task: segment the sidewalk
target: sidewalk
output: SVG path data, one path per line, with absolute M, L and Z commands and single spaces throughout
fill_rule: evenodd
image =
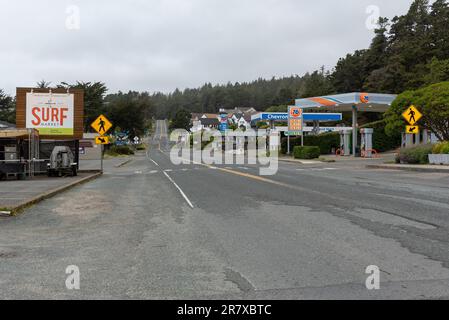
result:
M 103 165 L 105 170 L 106 169 L 110 169 L 124 165 L 124 163 L 131 161 L 132 161 L 133 157 L 115 157 L 117 158 L 112 158 L 104 159 Z M 101 162 L 99 158 L 98 160 L 81 160 L 80 163 L 80 169 L 81 171 L 85 171 L 100 170 L 101 166 Z
M 379 157 L 375 158 L 368 158 L 354 157 L 350 156 L 346 157 L 331 155 L 326 155 L 322 156 L 318 159 L 307 160 L 295 159 L 292 156 L 282 155 L 279 156 L 279 161 L 290 162 L 301 164 L 314 164 L 325 163 L 354 164 L 379 163 L 379 164 L 387 162 L 393 162 L 395 158 L 395 153 L 384 153 L 379 155 Z
M 399 170 L 419 172 L 443 173 L 445 173 L 449 174 L 449 166 L 441 165 L 419 165 L 399 164 L 370 164 L 372 165 L 368 165 L 365 167 L 372 169 L 382 169 Z
M 13 214 L 28 206 L 41 201 L 82 183 L 84 183 L 94 179 L 100 176 L 101 172 L 80 172 L 78 176 L 74 177 L 50 178 L 46 176 L 37 176 L 30 180 L 22 180 L 0 181 L 0 210 L 3 215 Z

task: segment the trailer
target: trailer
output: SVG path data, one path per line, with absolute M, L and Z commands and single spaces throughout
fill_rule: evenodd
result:
M 7 129 L 5 130 L 0 130 L 0 179 L 5 179 L 13 177 L 19 179 L 24 179 L 27 177 L 33 177 L 39 164 L 39 134 L 37 130 L 33 129 Z

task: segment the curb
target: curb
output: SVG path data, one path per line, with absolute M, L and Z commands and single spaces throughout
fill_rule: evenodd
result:
M 133 159 L 129 159 L 125 161 L 113 167 L 118 168 L 119 168 L 124 166 L 133 161 Z
M 441 173 L 445 173 L 449 174 L 449 169 L 429 168 L 423 168 L 418 166 L 416 167 L 400 167 L 396 166 L 376 165 L 367 165 L 366 168 L 373 169 L 383 169 L 392 170 L 405 171 L 420 172 Z
M 10 216 L 15 216 L 19 212 L 24 209 L 30 206 L 38 203 L 44 200 L 52 197 L 58 194 L 68 190 L 74 187 L 88 182 L 100 177 L 103 174 L 97 170 L 96 173 L 86 177 L 67 185 L 54 189 L 35 197 L 30 200 L 25 201 L 14 207 L 7 208 L 10 210 Z
M 284 159 L 278 158 L 278 161 L 287 162 L 292 163 L 303 164 L 300 160 L 288 159 Z M 318 163 L 324 163 L 326 162 L 316 159 L 313 159 L 309 160 L 303 160 L 306 161 L 316 161 Z

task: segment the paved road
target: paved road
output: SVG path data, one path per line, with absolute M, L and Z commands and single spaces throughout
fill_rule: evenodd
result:
M 137 155 L 126 167 L 108 169 L 104 177 L 53 198 L 31 208 L 20 217 L 0 220 L 0 298 L 143 298 L 147 299 L 180 298 L 310 299 L 449 298 L 449 175 L 368 170 L 359 162 L 327 164 L 308 164 L 280 163 L 277 175 L 260 179 L 256 165 L 226 165 L 211 167 L 194 164 L 174 166 L 169 159 L 165 122 L 159 122 L 149 153 Z M 81 273 L 81 290 L 69 292 L 65 287 L 65 267 L 77 264 Z M 381 290 L 367 291 L 365 268 L 376 264 L 381 270 Z

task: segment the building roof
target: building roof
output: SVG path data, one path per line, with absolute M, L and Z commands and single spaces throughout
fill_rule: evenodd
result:
M 221 123 L 220 122 L 217 118 L 202 118 L 204 119 L 199 119 L 199 120 L 203 126 L 217 126 Z
M 239 108 L 237 107 L 233 109 L 220 109 L 220 112 L 225 113 L 249 113 L 254 113 L 258 111 L 255 108 L 251 107 L 247 107 Z
M 10 128 L 15 128 L 15 125 L 7 122 L 5 121 L 1 121 L 0 119 L 0 130 Z
M 210 119 L 214 119 L 214 118 L 218 119 L 218 114 L 208 113 L 192 113 L 192 120 L 199 120 L 205 118 Z
M 12 139 L 10 138 L 19 139 L 25 139 L 29 137 L 30 133 L 34 133 L 32 134 L 38 135 L 38 131 L 35 129 L 31 129 L 31 131 L 28 130 L 30 129 L 6 129 L 0 131 L 0 138 L 7 138 Z

